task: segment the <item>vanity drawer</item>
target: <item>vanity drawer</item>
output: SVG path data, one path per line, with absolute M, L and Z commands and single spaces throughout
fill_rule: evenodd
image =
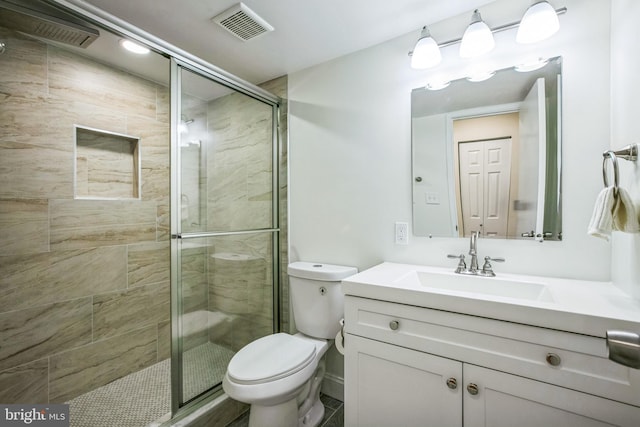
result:
M 618 365 L 607 358 L 606 340 L 600 338 L 485 318 L 357 297 L 347 296 L 345 300 L 345 333 L 364 337 L 521 376 L 581 391 L 634 405 L 640 406 L 640 371 Z M 348 335 L 345 339 L 345 347 L 348 352 Z

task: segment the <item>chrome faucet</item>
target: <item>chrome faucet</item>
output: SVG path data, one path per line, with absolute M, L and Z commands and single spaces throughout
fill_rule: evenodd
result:
M 470 236 L 470 246 L 468 254 L 469 254 L 471 258 L 468 269 L 467 267 L 464 254 L 456 255 L 447 255 L 448 258 L 452 258 L 459 259 L 459 263 L 454 273 L 460 274 L 477 275 L 493 277 L 496 276 L 489 261 L 504 262 L 505 258 L 494 258 L 487 256 L 484 259 L 484 264 L 481 270 L 478 267 L 478 262 L 477 258 L 478 254 L 477 247 L 477 241 L 480 235 L 480 231 L 473 231 Z
M 468 274 L 477 274 L 478 269 L 477 252 L 477 240 L 479 236 L 479 231 L 475 231 L 471 233 L 470 240 L 470 245 L 469 254 L 471 257 L 470 266 L 469 264 Z

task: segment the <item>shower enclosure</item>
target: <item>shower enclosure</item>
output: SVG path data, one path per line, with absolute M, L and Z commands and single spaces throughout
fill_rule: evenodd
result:
M 195 71 L 185 64 L 172 60 L 172 112 L 175 143 L 172 152 L 172 204 L 171 214 L 172 274 L 172 362 L 174 366 L 172 385 L 175 406 L 187 402 L 208 389 L 211 383 L 220 383 L 232 354 L 255 339 L 272 333 L 279 328 L 278 285 L 279 227 L 277 107 L 247 94 L 230 88 L 215 80 L 215 76 Z M 206 359 L 204 373 L 199 365 Z M 203 353 L 206 357 L 191 355 Z
M 279 135 L 279 100 L 269 92 L 247 84 L 122 22 L 116 24 L 110 15 L 65 0 L 33 1 L 0 1 L 0 40 L 5 47 L 0 59 L 0 295 L 0 403 L 70 403 L 72 426 L 101 425 L 141 426 L 160 418 L 183 413 L 220 393 L 220 383 L 231 355 L 247 342 L 287 326 L 286 277 L 279 266 L 287 261 L 280 248 L 286 201 L 286 163 Z M 8 3 L 38 8 L 89 30 L 94 40 L 88 45 L 71 46 L 14 26 L 15 19 L 3 19 Z M 134 38 L 153 48 L 144 58 L 118 51 L 121 38 Z M 269 83 L 271 91 L 285 90 L 286 78 Z

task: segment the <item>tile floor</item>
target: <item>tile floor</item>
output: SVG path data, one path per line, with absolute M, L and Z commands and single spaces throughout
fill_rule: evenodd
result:
M 344 409 L 343 402 L 323 394 L 321 394 L 321 400 L 325 406 L 325 414 L 319 426 L 320 427 L 344 427 Z M 249 413 L 248 411 L 229 424 L 225 427 L 247 427 L 249 420 Z

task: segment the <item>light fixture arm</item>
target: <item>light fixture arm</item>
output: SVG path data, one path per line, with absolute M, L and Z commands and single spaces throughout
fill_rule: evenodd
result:
M 517 21 L 506 24 L 492 28 L 490 28 L 491 33 L 493 34 L 511 29 L 516 28 L 520 25 L 521 21 Z M 441 48 L 447 47 L 461 42 L 462 38 L 458 38 L 450 40 L 438 44 L 438 47 Z M 561 15 L 567 13 L 567 7 L 563 7 L 555 10 L 557 15 Z M 410 51 L 407 55 L 412 56 L 413 52 L 414 51 Z M 472 19 L 472 23 L 474 22 Z M 475 11 L 474 14 L 475 17 Z

